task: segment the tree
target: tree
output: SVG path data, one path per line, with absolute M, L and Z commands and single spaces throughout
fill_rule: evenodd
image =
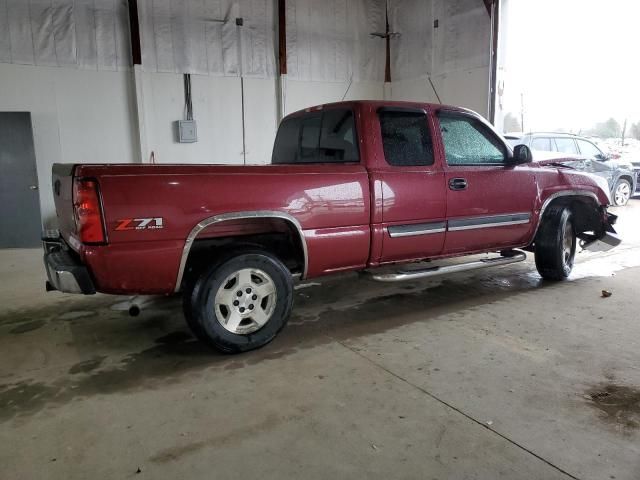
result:
M 512 113 L 508 112 L 504 117 L 503 124 L 503 130 L 505 133 L 510 132 L 518 132 L 522 131 L 520 123 L 516 117 Z
M 614 118 L 610 118 L 604 122 L 598 123 L 594 127 L 590 132 L 592 134 L 604 138 L 615 138 L 620 137 L 621 133 L 621 126 Z
M 638 140 L 640 140 L 640 121 L 636 123 L 631 125 L 629 131 L 629 136 Z

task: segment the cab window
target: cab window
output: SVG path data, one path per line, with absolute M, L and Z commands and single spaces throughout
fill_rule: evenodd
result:
M 294 117 L 283 120 L 277 132 L 277 134 L 272 155 L 272 164 L 282 164 L 295 163 L 298 147 L 301 119 L 298 117 Z
M 446 160 L 448 165 L 500 165 L 505 164 L 507 156 L 506 147 L 483 123 L 476 119 L 471 117 L 446 113 L 438 115 L 445 151 Z
M 347 163 L 359 162 L 359 158 L 353 112 L 349 109 L 329 109 L 322 112 L 315 112 L 283 120 L 278 130 L 272 156 L 272 164 Z
M 378 113 L 380 125 L 384 154 L 387 163 L 393 166 L 427 166 L 434 164 L 433 147 L 427 124 L 427 116 L 425 112 L 421 111 L 386 109 L 381 109 Z

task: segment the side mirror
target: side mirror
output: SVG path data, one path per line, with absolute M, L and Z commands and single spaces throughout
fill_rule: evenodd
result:
M 521 144 L 515 146 L 513 151 L 512 164 L 517 165 L 526 163 L 530 163 L 533 160 L 532 153 L 528 146 Z

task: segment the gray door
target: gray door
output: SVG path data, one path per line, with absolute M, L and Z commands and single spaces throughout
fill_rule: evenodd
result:
M 41 222 L 36 164 L 31 121 L 31 116 L 29 112 L 0 112 L 0 248 L 16 248 L 35 247 L 40 245 L 41 227 Z

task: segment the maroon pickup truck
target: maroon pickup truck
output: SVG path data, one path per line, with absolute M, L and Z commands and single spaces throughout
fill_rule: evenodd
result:
M 291 311 L 294 278 L 306 279 L 339 272 L 363 271 L 380 281 L 401 281 L 520 261 L 527 255 L 521 249 L 534 252 L 537 269 L 543 278 L 561 280 L 570 274 L 578 241 L 585 248 L 605 250 L 620 243 L 612 227 L 616 216 L 607 213 L 609 190 L 605 180 L 565 167 L 561 160 L 532 163 L 530 149 L 520 144 L 513 151 L 485 120 L 470 110 L 440 105 L 413 103 L 362 101 L 330 104 L 295 112 L 281 121 L 270 166 L 89 164 L 53 166 L 53 188 L 60 230 L 44 234 L 47 288 L 73 293 L 168 294 L 183 292 L 186 321 L 197 337 L 226 352 L 244 351 L 267 344 L 285 325 Z M 406 266 L 411 262 L 440 259 L 492 252 L 496 256 L 468 259 L 446 266 Z

